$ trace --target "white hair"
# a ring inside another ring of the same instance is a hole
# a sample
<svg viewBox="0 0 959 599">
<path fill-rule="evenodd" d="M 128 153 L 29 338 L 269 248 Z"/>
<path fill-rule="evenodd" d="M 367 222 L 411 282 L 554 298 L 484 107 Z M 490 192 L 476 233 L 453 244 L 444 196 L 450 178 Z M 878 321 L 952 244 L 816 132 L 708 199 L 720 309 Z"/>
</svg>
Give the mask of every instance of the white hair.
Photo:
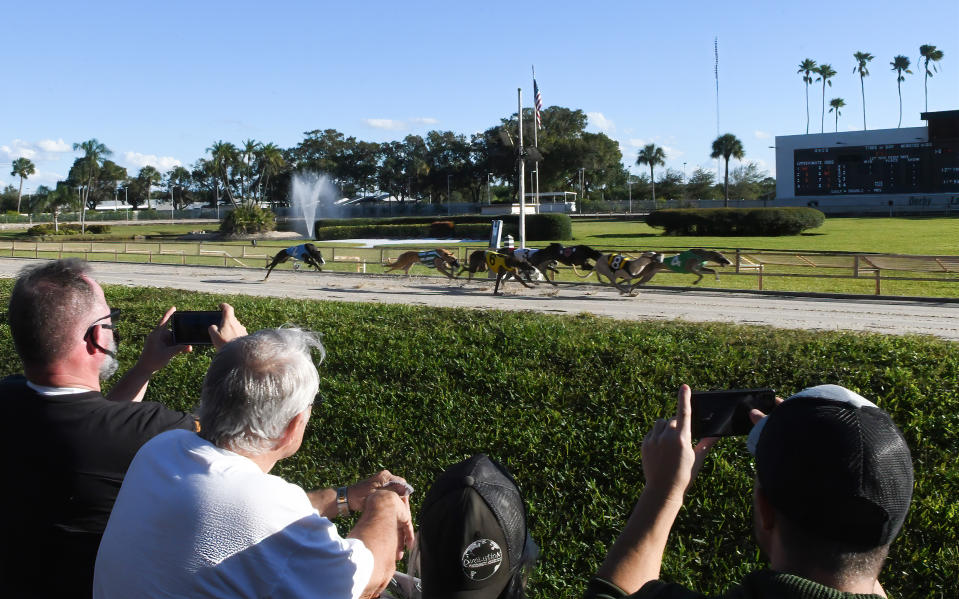
<svg viewBox="0 0 959 599">
<path fill-rule="evenodd" d="M 318 349 L 321 363 L 325 357 L 325 351 L 317 334 L 296 328 L 263 329 L 227 343 L 215 356 L 204 379 L 200 403 L 196 410 L 201 426 L 201 436 L 219 447 L 259 454 L 269 449 L 281 436 L 292 419 L 311 405 L 319 389 L 319 376 L 311 357 L 311 349 Z"/>
</svg>

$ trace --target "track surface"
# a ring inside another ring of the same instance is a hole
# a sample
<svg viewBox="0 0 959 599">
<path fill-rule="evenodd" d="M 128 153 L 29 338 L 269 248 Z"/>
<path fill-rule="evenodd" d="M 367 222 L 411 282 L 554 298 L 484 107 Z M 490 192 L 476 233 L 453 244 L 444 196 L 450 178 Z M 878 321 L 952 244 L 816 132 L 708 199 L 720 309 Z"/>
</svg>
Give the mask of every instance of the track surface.
<svg viewBox="0 0 959 599">
<path fill-rule="evenodd" d="M 357 275 L 307 271 L 275 271 L 263 282 L 264 271 L 255 269 L 96 262 L 94 266 L 95 278 L 105 284 L 150 287 L 164 287 L 218 294 L 231 294 L 336 301 L 368 302 L 483 309 L 520 310 L 559 314 L 591 313 L 600 316 L 629 320 L 681 320 L 699 322 L 711 321 L 816 330 L 844 330 L 892 334 L 925 334 L 959 342 L 959 304 L 904 301 L 765 296 L 703 290 L 687 291 L 646 288 L 635 297 L 627 297 L 610 287 L 564 284 L 557 288 L 541 282 L 528 290 L 512 280 L 501 287 L 502 296 L 492 297 L 493 282 L 482 278 L 471 281 L 429 276 Z M 13 277 L 19 269 L 36 260 L 0 258 L 0 277 Z"/>
</svg>

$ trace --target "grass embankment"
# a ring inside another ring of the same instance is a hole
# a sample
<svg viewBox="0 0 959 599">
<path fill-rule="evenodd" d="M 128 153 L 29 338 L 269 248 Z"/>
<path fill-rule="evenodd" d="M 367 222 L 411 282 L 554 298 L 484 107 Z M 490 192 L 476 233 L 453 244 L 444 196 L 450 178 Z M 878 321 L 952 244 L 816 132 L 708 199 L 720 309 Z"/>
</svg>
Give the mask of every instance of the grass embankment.
<svg viewBox="0 0 959 599">
<path fill-rule="evenodd" d="M 323 404 L 316 407 L 303 448 L 296 456 L 279 464 L 275 472 L 305 487 L 341 484 L 385 467 L 408 477 L 417 490 L 412 499 L 415 513 L 434 477 L 445 466 L 481 450 L 505 462 L 518 479 L 528 500 L 533 534 L 543 549 L 541 563 L 531 582 L 531 598 L 577 598 L 626 519 L 644 483 L 639 450 L 643 436 L 657 418 L 673 414 L 676 388 L 683 381 L 698 389 L 770 386 L 784 395 L 823 382 L 843 384 L 878 402 L 903 429 L 913 453 L 916 475 L 915 495 L 903 536 L 895 543 L 881 582 L 894 597 L 953 597 L 959 573 L 959 465 L 959 345 L 925 338 L 790 331 L 738 326 L 616 322 L 592 317 L 558 317 L 527 314 L 228 297 L 249 329 L 292 323 L 322 332 L 330 356 L 321 368 Z M 726 439 L 713 451 L 681 514 L 667 550 L 662 576 L 714 593 L 729 586 L 761 563 L 750 533 L 751 461 L 742 439 Z M 225 298 L 167 290 L 109 287 L 109 304 L 123 309 L 121 364 L 131 365 L 145 335 L 166 306 L 208 310 Z M 147 398 L 184 410 L 193 406 L 211 353 L 206 350 L 180 357 L 154 378 Z M 5 374 L 19 369 L 7 329 L 0 337 Z M 10 281 L 1 281 L 2 302 L 9 295 Z"/>
</svg>

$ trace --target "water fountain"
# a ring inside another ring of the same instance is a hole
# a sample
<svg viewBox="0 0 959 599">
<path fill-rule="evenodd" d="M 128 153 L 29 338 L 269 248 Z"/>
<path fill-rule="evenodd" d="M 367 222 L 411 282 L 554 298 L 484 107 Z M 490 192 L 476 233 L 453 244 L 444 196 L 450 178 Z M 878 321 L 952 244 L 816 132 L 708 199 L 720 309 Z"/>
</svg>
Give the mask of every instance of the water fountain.
<svg viewBox="0 0 959 599">
<path fill-rule="evenodd" d="M 321 215 L 330 216 L 335 207 L 335 202 L 338 196 L 338 190 L 327 175 L 310 172 L 298 172 L 293 175 L 291 183 L 291 204 L 294 216 L 294 227 L 296 231 L 304 234 L 307 239 L 314 239 L 314 227 L 316 219 Z"/>
</svg>

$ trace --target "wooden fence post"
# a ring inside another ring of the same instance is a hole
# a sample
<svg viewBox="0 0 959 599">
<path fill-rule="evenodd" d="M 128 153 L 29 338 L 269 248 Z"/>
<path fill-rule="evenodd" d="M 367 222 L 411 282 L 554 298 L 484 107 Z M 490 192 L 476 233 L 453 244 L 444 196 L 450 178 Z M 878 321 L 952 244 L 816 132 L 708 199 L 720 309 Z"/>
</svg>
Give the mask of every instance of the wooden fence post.
<svg viewBox="0 0 959 599">
<path fill-rule="evenodd" d="M 875 295 L 881 295 L 881 283 L 880 270 L 878 267 L 875 272 Z"/>
</svg>

